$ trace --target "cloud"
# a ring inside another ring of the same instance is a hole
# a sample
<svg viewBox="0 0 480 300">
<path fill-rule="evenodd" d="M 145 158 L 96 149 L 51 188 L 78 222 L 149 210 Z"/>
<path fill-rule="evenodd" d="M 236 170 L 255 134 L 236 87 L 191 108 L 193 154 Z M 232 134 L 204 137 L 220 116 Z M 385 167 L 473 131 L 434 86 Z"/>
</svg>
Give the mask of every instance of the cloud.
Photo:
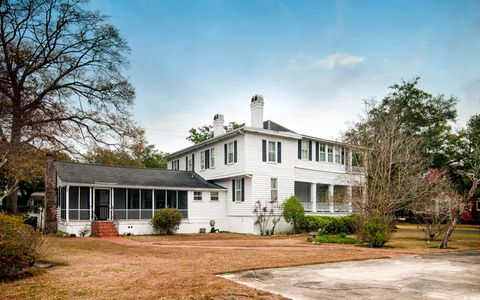
<svg viewBox="0 0 480 300">
<path fill-rule="evenodd" d="M 327 69 L 332 69 L 339 66 L 343 67 L 344 66 L 353 66 L 358 64 L 364 61 L 365 57 L 358 56 L 346 53 L 335 53 L 326 57 L 326 58 L 315 61 L 315 65 L 321 66 Z"/>
<path fill-rule="evenodd" d="M 339 67 L 351 67 L 361 63 L 365 60 L 365 57 L 353 55 L 353 54 L 337 52 L 329 55 L 322 59 L 302 55 L 298 55 L 288 61 L 287 67 L 290 69 L 312 69 L 321 67 L 330 70 Z"/>
</svg>

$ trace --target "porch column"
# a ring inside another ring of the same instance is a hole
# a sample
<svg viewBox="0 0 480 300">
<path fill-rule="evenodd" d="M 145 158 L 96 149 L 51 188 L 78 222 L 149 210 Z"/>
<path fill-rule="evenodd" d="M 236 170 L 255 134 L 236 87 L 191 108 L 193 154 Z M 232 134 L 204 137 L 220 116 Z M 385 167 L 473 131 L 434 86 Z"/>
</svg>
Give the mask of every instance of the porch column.
<svg viewBox="0 0 480 300">
<path fill-rule="evenodd" d="M 93 190 L 91 186 L 89 189 L 89 220 L 92 221 L 93 221 Z"/>
<path fill-rule="evenodd" d="M 316 203 L 316 198 L 317 192 L 316 188 L 317 184 L 315 183 L 311 183 L 311 190 L 310 194 L 312 208 L 312 212 L 317 212 Z"/>
<path fill-rule="evenodd" d="M 353 212 L 352 205 L 352 187 L 353 186 L 349 185 L 348 184 L 346 192 L 347 196 L 348 210 L 348 212 Z"/>
<path fill-rule="evenodd" d="M 68 225 L 69 219 L 69 190 L 70 186 L 68 184 L 66 187 L 66 221 Z"/>
<path fill-rule="evenodd" d="M 329 211 L 332 213 L 334 213 L 334 185 L 329 185 L 328 188 L 328 193 L 329 207 Z"/>
</svg>

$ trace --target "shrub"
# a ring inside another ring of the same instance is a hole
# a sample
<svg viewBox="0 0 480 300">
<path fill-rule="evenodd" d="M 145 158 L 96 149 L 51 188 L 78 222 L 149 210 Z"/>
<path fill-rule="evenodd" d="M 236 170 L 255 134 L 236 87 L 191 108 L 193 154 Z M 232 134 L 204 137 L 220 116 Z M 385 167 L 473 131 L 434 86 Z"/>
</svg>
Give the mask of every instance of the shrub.
<svg viewBox="0 0 480 300">
<path fill-rule="evenodd" d="M 317 231 L 322 231 L 328 233 L 334 233 L 336 234 L 344 232 L 344 233 L 351 234 L 356 232 L 357 225 L 359 218 L 357 215 L 352 215 L 348 216 L 341 217 L 323 216 L 305 216 L 304 221 L 301 227 L 302 231 L 306 232 Z"/>
<path fill-rule="evenodd" d="M 367 244 L 372 247 L 382 247 L 388 241 L 390 237 L 390 233 L 389 226 L 383 222 L 378 218 L 372 218 L 364 221 L 361 226 L 359 232 L 359 238 L 361 242 Z"/>
<path fill-rule="evenodd" d="M 304 223 L 305 214 L 304 209 L 298 198 L 294 196 L 292 196 L 286 200 L 283 204 L 282 207 L 283 211 L 283 215 L 286 222 L 292 224 L 294 229 L 294 233 L 300 229 L 300 225 Z"/>
<path fill-rule="evenodd" d="M 23 217 L 7 215 L 3 213 L 0 213 L 0 278 L 17 274 L 27 267 L 33 265 L 38 254 L 39 249 L 42 244 L 43 240 L 41 233 L 33 229 L 30 225 L 24 224 Z"/>
<path fill-rule="evenodd" d="M 151 224 L 155 231 L 161 234 L 173 234 L 178 228 L 181 222 L 182 218 L 182 214 L 178 209 L 172 208 L 165 208 L 157 210 L 152 220 L 151 219 Z"/>
<path fill-rule="evenodd" d="M 358 243 L 358 240 L 348 237 L 347 238 L 344 233 L 337 236 L 330 235 L 320 234 L 316 237 L 316 242 L 319 243 L 327 243 L 346 244 L 354 244 Z"/>
</svg>

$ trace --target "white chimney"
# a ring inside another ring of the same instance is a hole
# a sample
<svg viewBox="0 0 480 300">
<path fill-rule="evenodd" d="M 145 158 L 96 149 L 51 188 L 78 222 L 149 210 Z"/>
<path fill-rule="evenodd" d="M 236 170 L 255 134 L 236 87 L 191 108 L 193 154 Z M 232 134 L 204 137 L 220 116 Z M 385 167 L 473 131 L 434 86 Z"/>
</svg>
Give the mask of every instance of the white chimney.
<svg viewBox="0 0 480 300">
<path fill-rule="evenodd" d="M 224 133 L 225 133 L 224 122 L 224 116 L 221 114 L 215 114 L 213 123 L 214 133 L 214 137 L 218 136 Z"/>
<path fill-rule="evenodd" d="M 264 100 L 262 96 L 257 94 L 258 95 L 256 95 L 252 97 L 250 106 L 251 108 L 251 127 L 259 128 L 263 128 L 263 114 Z"/>
</svg>

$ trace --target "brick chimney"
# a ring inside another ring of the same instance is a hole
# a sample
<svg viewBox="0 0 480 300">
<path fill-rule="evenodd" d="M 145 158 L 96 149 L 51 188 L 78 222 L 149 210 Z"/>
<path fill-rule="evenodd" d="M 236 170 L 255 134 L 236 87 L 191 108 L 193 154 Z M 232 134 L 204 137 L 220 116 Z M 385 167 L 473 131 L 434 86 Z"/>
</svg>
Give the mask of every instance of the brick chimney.
<svg viewBox="0 0 480 300">
<path fill-rule="evenodd" d="M 218 136 L 225 133 L 224 122 L 224 116 L 221 114 L 215 114 L 213 123 L 214 133 L 214 137 Z"/>
<path fill-rule="evenodd" d="M 45 158 L 45 194 L 44 209 L 45 215 L 44 228 L 44 232 L 48 234 L 57 232 L 57 190 L 56 173 L 54 167 L 54 162 L 55 160 L 52 154 L 48 153 Z"/>
<path fill-rule="evenodd" d="M 263 128 L 263 116 L 264 100 L 262 96 L 257 94 L 258 95 L 256 95 L 252 97 L 250 106 L 251 108 L 251 127 L 259 128 Z"/>
</svg>

